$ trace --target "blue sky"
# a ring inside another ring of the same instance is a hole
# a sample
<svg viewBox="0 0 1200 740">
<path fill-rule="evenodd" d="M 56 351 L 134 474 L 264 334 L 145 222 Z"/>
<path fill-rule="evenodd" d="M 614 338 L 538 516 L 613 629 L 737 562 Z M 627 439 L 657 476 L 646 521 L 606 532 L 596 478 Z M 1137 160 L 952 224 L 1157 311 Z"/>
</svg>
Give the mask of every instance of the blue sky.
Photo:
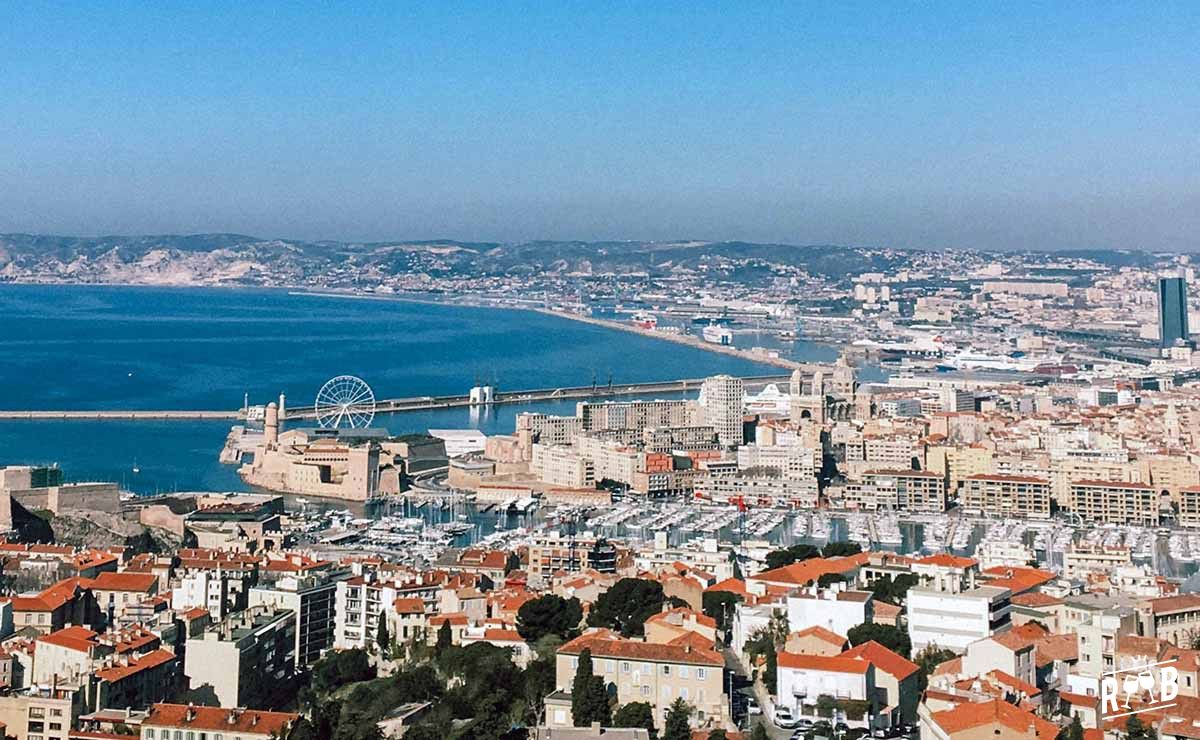
<svg viewBox="0 0 1200 740">
<path fill-rule="evenodd" d="M 228 231 L 293 238 L 368 239 L 447 237 L 471 240 L 696 238 L 917 247 L 1196 249 L 1200 244 L 1200 3 L 571 3 L 146 3 L 7 4 L 0 8 L 0 230 L 82 234 Z"/>
</svg>

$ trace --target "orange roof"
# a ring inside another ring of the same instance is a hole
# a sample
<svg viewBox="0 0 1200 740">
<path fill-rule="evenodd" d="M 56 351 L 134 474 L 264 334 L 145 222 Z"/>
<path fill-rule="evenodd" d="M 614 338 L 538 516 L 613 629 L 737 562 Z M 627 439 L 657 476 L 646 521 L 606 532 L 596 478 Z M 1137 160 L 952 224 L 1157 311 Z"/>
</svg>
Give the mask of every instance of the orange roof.
<svg viewBox="0 0 1200 740">
<path fill-rule="evenodd" d="M 514 629 L 489 628 L 484 631 L 484 639 L 488 641 L 511 642 L 522 642 L 523 639 L 518 632 Z"/>
<path fill-rule="evenodd" d="M 989 577 L 985 585 L 1008 588 L 1015 594 L 1026 592 L 1054 580 L 1057 576 L 1053 572 L 1027 567 L 1000 567 L 987 568 L 982 574 Z"/>
<path fill-rule="evenodd" d="M 1156 614 L 1163 614 L 1181 611 L 1189 611 L 1200 609 L 1200 594 L 1182 594 L 1182 595 L 1153 599 L 1149 600 L 1150 610 Z"/>
<path fill-rule="evenodd" d="M 393 608 L 397 614 L 423 614 L 425 610 L 425 604 L 423 600 L 418 598 L 398 598 L 394 601 Z"/>
<path fill-rule="evenodd" d="M 109 682 L 115 682 L 123 679 L 145 670 L 149 670 L 168 663 L 176 659 L 173 652 L 160 649 L 149 653 L 136 660 L 132 660 L 126 665 L 120 665 L 96 671 L 96 677 Z"/>
<path fill-rule="evenodd" d="M 750 580 L 798 585 L 804 585 L 817 580 L 823 575 L 834 573 L 845 573 L 866 565 L 869 561 L 869 553 L 864 552 L 853 556 L 838 558 L 814 558 L 798 562 L 756 574 Z"/>
<path fill-rule="evenodd" d="M 932 714 L 931 718 L 945 733 L 952 735 L 983 726 L 998 725 L 1019 733 L 1024 733 L 1032 726 L 1040 740 L 1054 740 L 1060 728 L 1052 722 L 1043 719 L 1030 712 L 998 699 L 981 703 L 964 703 L 952 709 Z"/>
<path fill-rule="evenodd" d="M 1011 603 L 1015 605 L 1031 608 L 1037 608 L 1056 605 L 1063 603 L 1062 599 L 1054 597 L 1044 593 L 1035 591 L 1016 594 L 1011 598 Z"/>
<path fill-rule="evenodd" d="M 645 620 L 646 623 L 656 622 L 666 622 L 674 626 L 684 626 L 693 619 L 697 624 L 715 629 L 717 625 L 716 620 L 700 612 L 698 612 L 687 607 L 678 607 L 671 609 L 656 613 Z M 677 625 L 669 621 L 674 617 L 678 617 L 682 619 L 681 623 Z"/>
<path fill-rule="evenodd" d="M 680 664 L 681 663 L 720 667 L 724 666 L 724 657 L 715 650 L 697 647 L 691 644 L 671 645 L 648 643 L 620 638 L 607 631 L 600 631 L 585 634 L 565 644 L 557 650 L 560 654 L 577 655 L 585 649 L 589 649 L 593 656 L 606 657 Z"/>
<path fill-rule="evenodd" d="M 793 636 L 801 638 L 813 637 L 838 647 L 844 646 L 847 642 L 847 638 L 819 625 L 815 625 L 793 633 Z"/>
<path fill-rule="evenodd" d="M 215 731 L 225 733 L 240 733 L 284 736 L 286 728 L 298 718 L 298 714 L 289 713 L 174 704 L 154 704 L 151 708 L 149 715 L 142 723 L 143 727 L 163 727 Z"/>
<path fill-rule="evenodd" d="M 745 581 L 732 577 L 711 585 L 704 590 L 707 592 L 728 592 L 745 596 L 748 594 Z"/>
<path fill-rule="evenodd" d="M 429 618 L 429 625 L 432 627 L 439 627 L 444 623 L 448 623 L 452 625 L 465 625 L 469 623 L 468 617 L 465 613 L 458 612 L 454 613 L 446 613 L 435 615 Z"/>
<path fill-rule="evenodd" d="M 872 640 L 858 645 L 843 653 L 841 657 L 848 657 L 868 661 L 881 670 L 900 681 L 911 675 L 919 669 L 918 665 L 889 649 L 877 642 Z"/>
<path fill-rule="evenodd" d="M 101 572 L 92 582 L 92 588 L 96 590 L 137 592 L 146 593 L 150 592 L 157 584 L 158 579 L 155 575 L 147 573 L 111 572 Z"/>
<path fill-rule="evenodd" d="M 921 565 L 929 565 L 942 567 L 966 569 L 974 566 L 978 564 L 976 560 L 971 558 L 955 556 L 949 553 L 942 552 L 916 560 L 915 563 Z"/>
<path fill-rule="evenodd" d="M 94 640 L 98 633 L 80 626 L 70 626 L 37 638 L 37 642 L 50 644 L 79 652 L 89 652 L 98 645 Z"/>
<path fill-rule="evenodd" d="M 822 656 L 797 654 L 782 651 L 777 654 L 777 665 L 782 668 L 791 668 L 838 673 L 857 674 L 863 675 L 867 673 L 871 662 L 851 657 L 846 657 L 844 653 L 840 656 Z"/>
</svg>

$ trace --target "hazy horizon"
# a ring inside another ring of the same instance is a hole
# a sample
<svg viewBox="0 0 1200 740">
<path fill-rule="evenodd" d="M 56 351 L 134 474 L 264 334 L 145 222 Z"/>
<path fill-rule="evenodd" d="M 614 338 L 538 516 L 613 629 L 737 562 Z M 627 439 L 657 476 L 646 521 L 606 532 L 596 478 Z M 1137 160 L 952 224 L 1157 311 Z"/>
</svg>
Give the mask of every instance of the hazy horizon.
<svg viewBox="0 0 1200 740">
<path fill-rule="evenodd" d="M 1114 5 L 1063 3 L 1002 8 L 964 5 L 622 4 L 371 6 L 187 4 L 128 6 L 95 2 L 65 6 L 35 5 L 3 13 L 0 124 L 0 232 L 117 235 L 232 233 L 311 241 L 415 241 L 436 233 L 460 241 L 675 241 L 682 234 L 697 240 L 932 249 L 1029 250 L 1111 249 L 1190 253 L 1200 248 L 1200 6 L 1192 4 Z"/>
</svg>

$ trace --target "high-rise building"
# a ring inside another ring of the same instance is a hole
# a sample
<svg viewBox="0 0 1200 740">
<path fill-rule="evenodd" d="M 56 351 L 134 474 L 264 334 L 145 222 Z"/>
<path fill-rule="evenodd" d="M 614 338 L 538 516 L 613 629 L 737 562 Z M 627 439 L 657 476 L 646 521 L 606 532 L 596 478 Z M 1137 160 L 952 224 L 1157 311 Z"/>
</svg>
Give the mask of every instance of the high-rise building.
<svg viewBox="0 0 1200 740">
<path fill-rule="evenodd" d="M 1189 340 L 1189 334 L 1185 278 L 1180 277 L 1165 277 L 1158 280 L 1160 344 L 1163 348 L 1173 346 L 1177 340 Z"/>
<path fill-rule="evenodd" d="M 705 404 L 705 422 L 716 430 L 720 444 L 727 446 L 740 446 L 744 442 L 743 429 L 744 387 L 742 379 L 726 375 L 717 375 L 705 379 L 702 388 L 702 392 Z"/>
</svg>

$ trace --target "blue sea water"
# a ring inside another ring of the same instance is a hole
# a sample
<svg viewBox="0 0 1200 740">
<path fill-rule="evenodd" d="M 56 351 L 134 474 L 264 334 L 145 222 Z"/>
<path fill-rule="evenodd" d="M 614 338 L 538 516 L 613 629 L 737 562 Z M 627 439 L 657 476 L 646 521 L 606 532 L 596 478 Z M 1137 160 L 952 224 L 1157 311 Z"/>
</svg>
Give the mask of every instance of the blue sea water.
<svg viewBox="0 0 1200 740">
<path fill-rule="evenodd" d="M 310 404 L 322 382 L 337 374 L 356 374 L 368 381 L 379 398 L 464 393 L 481 377 L 507 389 L 584 385 L 611 377 L 615 383 L 697 377 L 718 373 L 775 374 L 779 369 L 729 356 L 527 311 L 387 301 L 345 299 L 262 290 L 0 285 L 0 407 L 12 409 L 237 409 L 248 392 L 252 403 L 264 403 L 286 392 L 290 406 Z M 135 492 L 242 489 L 234 469 L 216 462 L 229 421 L 0 421 L 0 464 L 58 462 L 70 480 L 116 480 Z M 394 433 L 472 426 L 489 433 L 512 431 L 515 414 L 528 410 L 571 414 L 574 402 L 499 407 L 484 415 L 461 409 L 378 417 L 377 423 Z M 790 350 L 798 357 L 827 361 L 836 354 L 828 347 L 798 343 Z"/>
</svg>

